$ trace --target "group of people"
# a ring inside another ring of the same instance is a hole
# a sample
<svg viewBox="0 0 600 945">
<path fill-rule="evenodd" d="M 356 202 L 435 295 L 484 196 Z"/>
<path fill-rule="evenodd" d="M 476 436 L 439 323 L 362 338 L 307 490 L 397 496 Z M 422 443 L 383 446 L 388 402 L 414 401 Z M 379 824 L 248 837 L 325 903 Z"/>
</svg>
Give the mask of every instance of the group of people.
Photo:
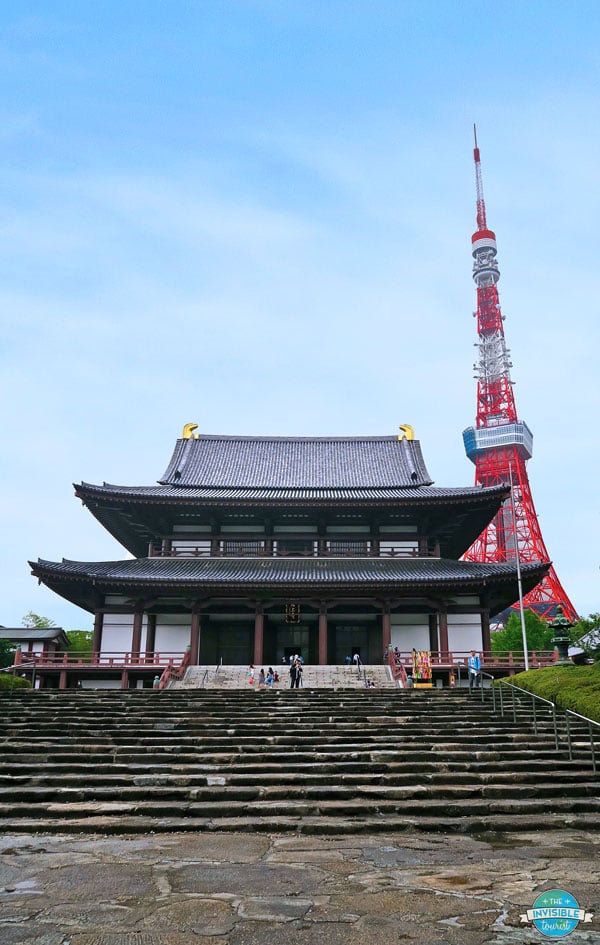
<svg viewBox="0 0 600 945">
<path fill-rule="evenodd" d="M 258 675 L 257 689 L 273 688 L 274 684 L 279 681 L 279 674 L 270 666 L 265 674 L 264 668 L 261 668 Z M 248 684 L 253 685 L 255 681 L 256 670 L 253 664 L 249 665 L 247 673 Z"/>
<path fill-rule="evenodd" d="M 469 690 L 480 687 L 481 682 L 481 657 L 472 649 L 468 661 L 468 672 Z M 290 688 L 298 688 L 302 685 L 303 657 L 297 654 L 289 657 Z M 257 689 L 273 688 L 274 684 L 280 681 L 279 673 L 269 666 L 267 673 L 262 667 L 258 674 Z M 346 656 L 346 664 L 361 667 L 360 655 L 356 652 L 352 657 Z M 256 670 L 253 664 L 249 665 L 247 673 L 248 684 L 253 685 L 255 681 Z M 365 684 L 367 688 L 375 688 L 375 681 L 367 679 Z M 408 684 L 411 689 L 414 684 L 413 678 L 409 675 Z M 282 662 L 286 662 L 285 656 Z"/>
</svg>

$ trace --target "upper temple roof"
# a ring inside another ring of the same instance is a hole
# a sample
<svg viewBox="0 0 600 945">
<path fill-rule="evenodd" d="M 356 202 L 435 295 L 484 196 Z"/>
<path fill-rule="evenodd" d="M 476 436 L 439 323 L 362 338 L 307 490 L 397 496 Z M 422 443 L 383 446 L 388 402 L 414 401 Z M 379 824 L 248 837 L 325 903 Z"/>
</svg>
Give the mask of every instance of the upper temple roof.
<svg viewBox="0 0 600 945">
<path fill-rule="evenodd" d="M 322 527 L 337 525 L 344 516 L 361 516 L 367 524 L 389 520 L 402 527 L 410 524 L 439 545 L 442 556 L 459 558 L 491 520 L 506 497 L 508 486 L 449 488 L 434 488 L 417 440 L 393 437 L 336 437 L 306 438 L 210 436 L 177 439 L 170 463 L 156 486 L 132 486 L 76 484 L 76 494 L 110 533 L 135 556 L 145 555 L 151 542 L 173 533 L 176 527 L 210 523 L 214 529 L 224 524 L 240 523 L 242 517 L 263 523 L 266 516 L 298 516 L 304 525 L 307 514 L 317 515 Z"/>
<path fill-rule="evenodd" d="M 307 438 L 208 436 L 203 435 L 197 439 L 178 439 L 168 467 L 159 482 L 166 485 L 179 486 L 212 487 L 321 489 L 325 488 L 414 487 L 431 485 L 432 481 L 424 462 L 419 441 L 389 437 Z"/>
</svg>

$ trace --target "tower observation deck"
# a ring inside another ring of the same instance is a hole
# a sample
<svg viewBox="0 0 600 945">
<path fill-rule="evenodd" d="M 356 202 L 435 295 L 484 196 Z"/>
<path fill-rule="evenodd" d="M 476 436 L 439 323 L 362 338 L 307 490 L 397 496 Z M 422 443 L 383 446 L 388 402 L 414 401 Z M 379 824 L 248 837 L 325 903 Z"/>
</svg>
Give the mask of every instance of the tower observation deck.
<svg viewBox="0 0 600 945">
<path fill-rule="evenodd" d="M 550 560 L 541 532 L 531 493 L 526 466 L 533 453 L 533 436 L 527 424 L 518 418 L 510 370 L 512 366 L 506 342 L 497 286 L 500 276 L 497 260 L 496 234 L 488 228 L 482 182 L 480 154 L 475 134 L 474 156 L 477 194 L 477 229 L 472 237 L 473 273 L 477 294 L 477 307 L 478 357 L 474 367 L 477 384 L 477 404 L 475 425 L 463 431 L 464 449 L 476 468 L 475 483 L 487 487 L 513 481 L 512 499 L 507 499 L 494 518 L 466 553 L 463 559 L 480 562 L 504 562 L 516 560 L 517 554 L 521 563 Z M 546 618 L 554 616 L 559 604 L 569 619 L 577 619 L 577 614 L 552 566 L 547 575 L 524 599 L 524 605 Z"/>
</svg>

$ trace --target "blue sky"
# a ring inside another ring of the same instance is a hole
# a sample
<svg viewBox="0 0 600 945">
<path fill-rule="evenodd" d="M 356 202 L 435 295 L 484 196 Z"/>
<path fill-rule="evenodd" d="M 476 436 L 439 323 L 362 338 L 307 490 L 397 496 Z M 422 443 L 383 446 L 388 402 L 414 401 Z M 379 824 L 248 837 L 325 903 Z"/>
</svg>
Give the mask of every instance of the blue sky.
<svg viewBox="0 0 600 945">
<path fill-rule="evenodd" d="M 394 435 L 400 422 L 413 424 L 437 485 L 468 485 L 474 477 L 460 435 L 475 417 L 475 293 L 471 275 L 470 237 L 476 223 L 471 123 L 477 120 L 489 224 L 497 233 L 502 278 L 499 286 L 519 414 L 535 433 L 529 477 L 546 544 L 562 582 L 582 615 L 600 609 L 598 533 L 598 222 L 600 8 L 596 2 L 519 3 L 251 0 L 17 3 L 4 1 L 0 15 L 0 274 L 2 419 L 0 512 L 2 517 L 0 624 L 15 625 L 31 609 L 68 628 L 90 628 L 91 618 L 36 584 L 25 562 L 30 558 L 100 560 L 122 557 L 119 547 L 72 495 L 73 481 L 151 484 L 163 473 L 184 422 L 195 421 L 207 434 Z"/>
</svg>

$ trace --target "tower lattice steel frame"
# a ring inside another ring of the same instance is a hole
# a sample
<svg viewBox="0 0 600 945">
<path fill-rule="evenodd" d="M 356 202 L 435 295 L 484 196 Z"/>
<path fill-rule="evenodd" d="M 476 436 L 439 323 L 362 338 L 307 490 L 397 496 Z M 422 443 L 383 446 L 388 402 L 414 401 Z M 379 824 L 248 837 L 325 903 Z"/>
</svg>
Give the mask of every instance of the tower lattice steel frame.
<svg viewBox="0 0 600 945">
<path fill-rule="evenodd" d="M 500 274 L 496 258 L 497 248 L 495 233 L 488 229 L 482 183 L 480 153 L 475 130 L 474 154 L 477 196 L 477 231 L 472 235 L 473 276 L 477 289 L 477 304 L 478 360 L 474 366 L 477 379 L 477 406 L 475 427 L 469 427 L 462 433 L 466 452 L 476 467 L 475 482 L 485 487 L 510 482 L 512 472 L 513 499 L 507 499 L 495 517 L 464 556 L 465 560 L 484 562 L 515 561 L 518 552 L 520 563 L 550 560 L 542 535 L 534 505 L 525 464 L 532 454 L 533 436 L 526 424 L 518 419 L 510 371 L 512 366 L 506 344 L 497 286 Z M 559 603 L 568 619 L 577 620 L 577 614 L 552 566 L 548 574 L 524 599 L 524 605 L 544 617 L 553 617 Z"/>
</svg>

